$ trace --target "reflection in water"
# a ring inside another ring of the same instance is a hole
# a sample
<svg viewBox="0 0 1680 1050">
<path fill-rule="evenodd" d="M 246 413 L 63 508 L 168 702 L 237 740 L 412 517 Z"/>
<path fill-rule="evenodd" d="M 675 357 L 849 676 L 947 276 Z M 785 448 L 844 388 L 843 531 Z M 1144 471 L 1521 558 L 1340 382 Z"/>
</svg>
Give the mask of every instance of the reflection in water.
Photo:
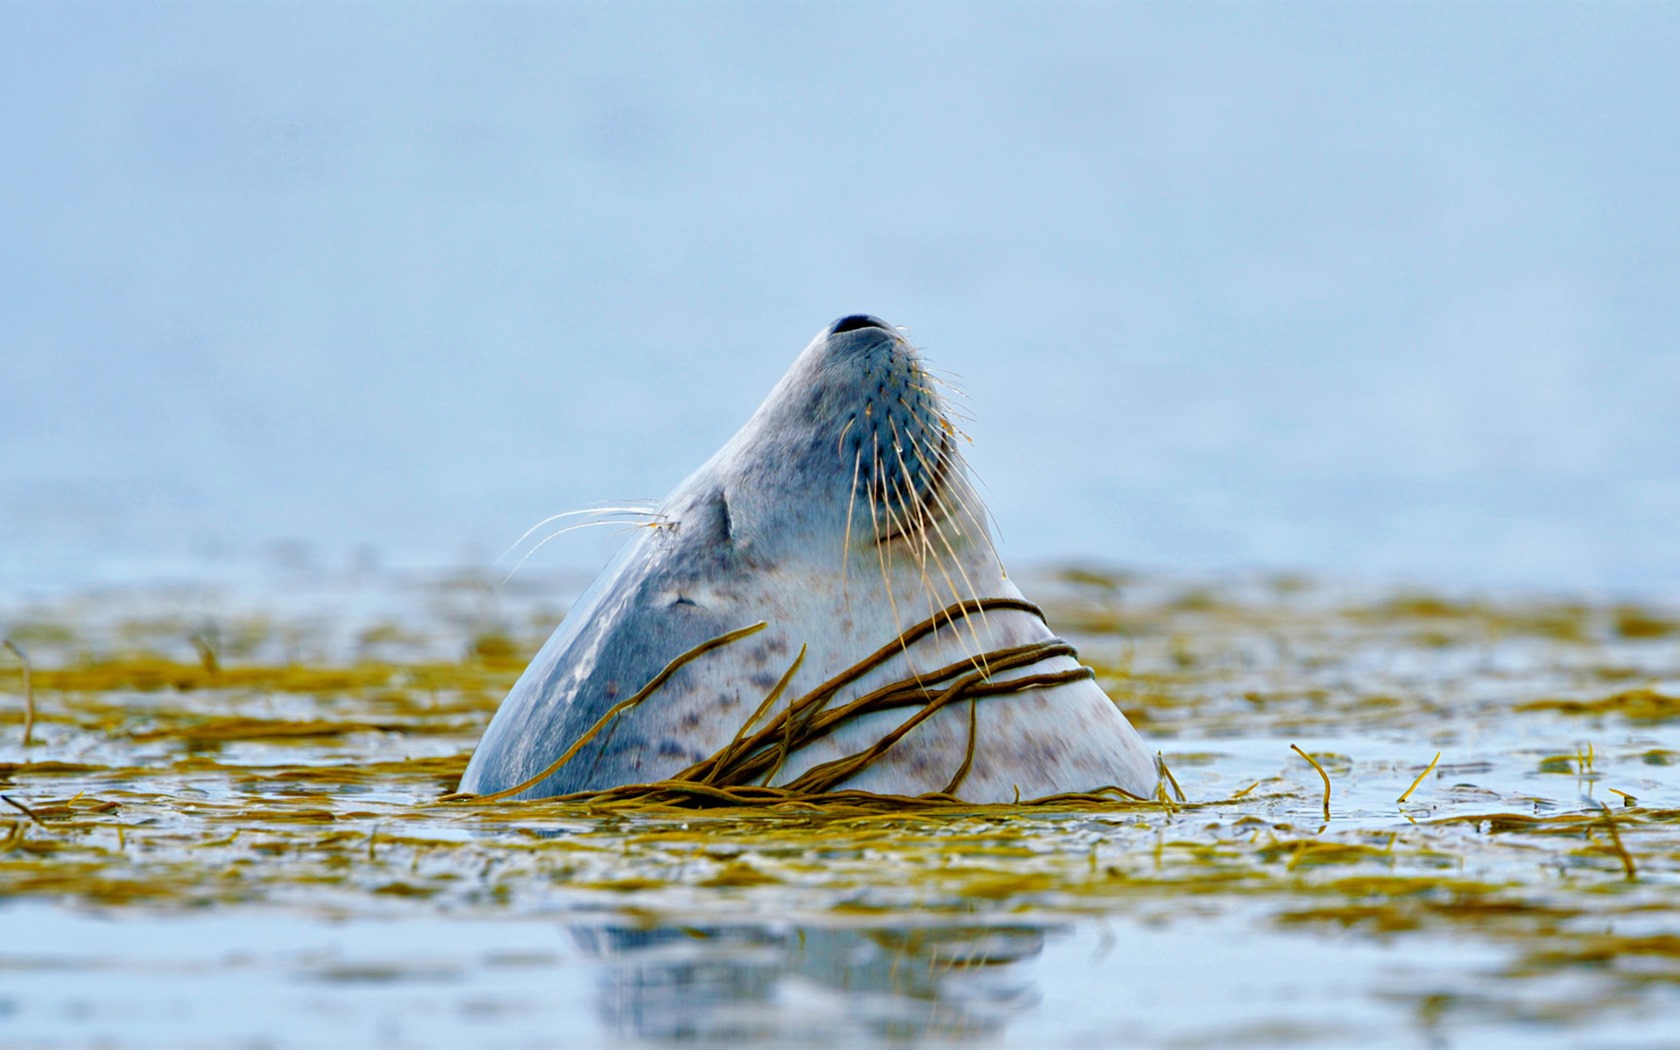
<svg viewBox="0 0 1680 1050">
<path fill-rule="evenodd" d="M 823 1041 L 865 1036 L 886 1040 L 976 1041 L 999 1034 L 1011 1019 L 1035 1006 L 1040 996 L 1035 981 L 1014 964 L 1039 955 L 1052 928 L 1015 924 L 880 928 L 769 927 L 761 925 L 573 928 L 579 947 L 605 964 L 598 1008 L 603 1024 L 624 1037 L 670 1041 L 719 1042 L 751 1039 Z"/>
</svg>

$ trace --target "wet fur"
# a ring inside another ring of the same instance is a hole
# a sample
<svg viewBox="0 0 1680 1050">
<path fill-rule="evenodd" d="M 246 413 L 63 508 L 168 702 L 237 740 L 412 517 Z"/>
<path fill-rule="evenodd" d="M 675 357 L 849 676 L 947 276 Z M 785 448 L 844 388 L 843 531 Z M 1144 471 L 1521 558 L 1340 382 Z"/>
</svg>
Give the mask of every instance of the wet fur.
<svg viewBox="0 0 1680 1050">
<path fill-rule="evenodd" d="M 740 432 L 670 495 L 573 608 L 504 700 L 468 766 L 460 790 L 482 793 L 504 790 L 539 774 L 611 708 L 639 690 L 673 658 L 712 638 L 762 619 L 768 628 L 685 665 L 650 698 L 616 718 L 567 765 L 519 795 L 538 797 L 662 779 L 728 745 L 805 645 L 809 651 L 777 708 L 852 665 L 935 611 L 972 596 L 1020 597 L 993 551 L 982 506 L 958 451 L 959 434 L 917 353 L 903 337 L 872 319 L 848 318 L 826 330 L 810 344 Z M 974 801 L 1000 801 L 1115 785 L 1142 796 L 1154 793 L 1158 776 L 1149 750 L 1102 690 L 1089 680 L 979 702 L 974 762 L 958 793 Z M 831 708 L 889 682 L 1015 644 L 1051 637 L 1049 627 L 1029 613 L 1005 610 L 957 621 L 900 653 L 836 696 Z M 935 714 L 844 786 L 912 795 L 945 787 L 963 761 L 969 739 L 969 709 L 963 705 Z M 884 712 L 857 720 L 792 756 L 771 781 L 784 784 L 813 765 L 862 750 L 909 714 Z M 1059 656 L 1013 675 L 1074 668 L 1073 659 Z"/>
</svg>

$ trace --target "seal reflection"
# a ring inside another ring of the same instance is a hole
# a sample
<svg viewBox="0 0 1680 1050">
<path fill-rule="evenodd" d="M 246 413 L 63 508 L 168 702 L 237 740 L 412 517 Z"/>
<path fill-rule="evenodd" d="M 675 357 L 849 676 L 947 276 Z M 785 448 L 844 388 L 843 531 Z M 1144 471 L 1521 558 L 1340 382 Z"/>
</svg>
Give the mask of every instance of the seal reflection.
<svg viewBox="0 0 1680 1050">
<path fill-rule="evenodd" d="M 571 933 L 582 951 L 604 963 L 597 1003 L 602 1024 L 626 1038 L 707 1044 L 759 1040 L 825 1043 L 853 1039 L 957 1042 L 988 1041 L 1000 1035 L 1011 1020 L 1034 1007 L 1041 996 L 1034 978 L 1017 964 L 1038 957 L 1055 928 L 1021 923 L 877 928 L 802 926 L 779 928 L 751 924 L 574 927 Z"/>
</svg>

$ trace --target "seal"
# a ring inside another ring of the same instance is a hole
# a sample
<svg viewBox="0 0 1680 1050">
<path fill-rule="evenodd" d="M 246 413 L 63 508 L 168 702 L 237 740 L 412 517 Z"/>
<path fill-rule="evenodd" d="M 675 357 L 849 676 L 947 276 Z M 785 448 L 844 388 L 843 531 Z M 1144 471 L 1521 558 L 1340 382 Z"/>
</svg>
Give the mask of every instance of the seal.
<svg viewBox="0 0 1680 1050">
<path fill-rule="evenodd" d="M 839 787 L 902 795 L 944 791 L 974 802 L 1001 802 L 1110 787 L 1147 798 L 1159 785 L 1158 763 L 1127 719 L 1006 576 L 958 443 L 963 439 L 937 381 L 902 333 L 874 316 L 858 314 L 836 320 L 811 342 L 741 430 L 670 494 L 574 605 L 502 702 L 468 764 L 459 791 L 537 798 L 664 780 L 731 747 L 814 689 L 829 713 L 908 681 L 925 701 L 907 724 L 904 706 L 841 718 L 778 759 L 758 783 Z M 970 699 L 941 707 L 933 699 L 952 681 L 968 682 Z M 818 774 L 867 751 L 839 780 Z M 1003 694 L 973 699 L 974 684 Z"/>
</svg>

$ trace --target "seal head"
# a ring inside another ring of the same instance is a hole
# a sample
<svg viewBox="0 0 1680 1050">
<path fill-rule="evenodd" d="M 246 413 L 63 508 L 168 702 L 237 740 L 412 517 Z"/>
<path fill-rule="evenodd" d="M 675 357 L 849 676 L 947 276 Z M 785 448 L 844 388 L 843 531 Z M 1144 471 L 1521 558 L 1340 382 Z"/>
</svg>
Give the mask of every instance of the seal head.
<svg viewBox="0 0 1680 1050">
<path fill-rule="evenodd" d="M 980 598 L 1021 599 L 1000 565 L 944 399 L 914 347 L 886 321 L 861 313 L 841 318 L 815 337 L 743 428 L 668 497 L 573 607 L 504 700 L 469 763 L 460 790 L 483 794 L 506 790 L 534 778 L 673 661 L 712 639 L 762 620 L 763 630 L 680 666 L 647 698 L 616 715 L 560 768 L 517 794 L 535 798 L 664 779 L 730 744 L 804 649 L 780 705 L 839 674 L 916 623 L 957 602 Z M 980 802 L 1113 786 L 1144 796 L 1155 791 L 1155 760 L 1119 709 L 1088 679 L 986 700 L 975 710 L 939 710 L 843 785 L 903 795 L 942 790 L 962 763 L 961 797 Z M 849 685 L 829 706 L 989 651 L 1054 637 L 1040 617 L 1013 607 L 952 620 Z M 813 766 L 858 751 L 902 721 L 900 712 L 866 714 L 789 757 L 770 782 L 788 783 Z M 1071 656 L 1057 656 L 1027 671 L 1078 669 Z"/>
</svg>

